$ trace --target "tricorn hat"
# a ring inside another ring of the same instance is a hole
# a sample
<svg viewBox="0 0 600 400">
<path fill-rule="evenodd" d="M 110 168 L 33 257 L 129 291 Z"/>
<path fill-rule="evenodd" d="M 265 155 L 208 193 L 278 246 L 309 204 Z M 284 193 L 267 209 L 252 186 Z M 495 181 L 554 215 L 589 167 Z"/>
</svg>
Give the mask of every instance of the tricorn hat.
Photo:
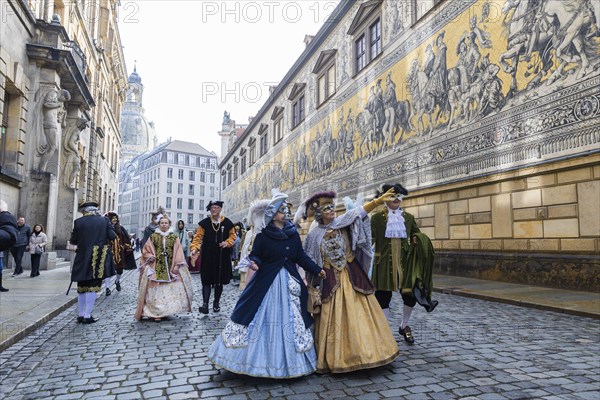
<svg viewBox="0 0 600 400">
<path fill-rule="evenodd" d="M 211 200 L 206 207 L 206 211 L 210 211 L 211 207 L 215 205 L 221 207 L 222 209 L 224 202 L 222 201 L 213 201 Z"/>
<path fill-rule="evenodd" d="M 95 201 L 85 201 L 80 204 L 78 208 L 81 209 L 88 207 L 94 207 L 98 208 L 99 207 L 99 203 Z"/>
<path fill-rule="evenodd" d="M 388 191 L 388 190 L 393 189 L 393 193 L 398 194 L 404 195 L 408 195 L 408 190 L 404 188 L 401 184 L 397 183 L 395 184 L 382 184 L 378 189 L 376 193 L 376 197 L 380 197 L 380 196 Z"/>
</svg>

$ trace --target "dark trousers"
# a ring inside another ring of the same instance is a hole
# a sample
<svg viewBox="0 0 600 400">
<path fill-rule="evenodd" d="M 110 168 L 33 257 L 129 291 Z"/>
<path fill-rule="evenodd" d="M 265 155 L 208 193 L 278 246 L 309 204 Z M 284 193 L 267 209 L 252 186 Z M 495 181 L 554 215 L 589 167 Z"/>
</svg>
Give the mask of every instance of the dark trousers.
<svg viewBox="0 0 600 400">
<path fill-rule="evenodd" d="M 379 303 L 382 309 L 389 308 L 390 303 L 392 298 L 392 291 L 379 291 L 379 290 L 375 292 L 375 296 Z M 412 296 L 404 294 L 401 295 L 404 305 L 411 307 L 414 307 L 416 304 L 416 299 Z"/>
<path fill-rule="evenodd" d="M 41 254 L 31 254 L 31 274 L 30 276 L 34 277 L 40 275 L 39 271 L 41 256 Z"/>
<path fill-rule="evenodd" d="M 23 272 L 22 264 L 22 260 L 26 247 L 27 246 L 19 246 L 17 247 L 12 247 L 11 246 L 10 251 L 13 257 L 15 264 L 15 268 L 13 272 L 13 274 L 19 274 Z"/>
<path fill-rule="evenodd" d="M 204 304 L 208 304 L 210 299 L 211 289 L 211 285 L 202 285 L 203 303 Z M 223 286 L 222 284 L 218 284 L 216 285 L 212 285 L 215 289 L 214 305 L 215 304 L 219 305 L 221 296 L 223 290 Z"/>
</svg>

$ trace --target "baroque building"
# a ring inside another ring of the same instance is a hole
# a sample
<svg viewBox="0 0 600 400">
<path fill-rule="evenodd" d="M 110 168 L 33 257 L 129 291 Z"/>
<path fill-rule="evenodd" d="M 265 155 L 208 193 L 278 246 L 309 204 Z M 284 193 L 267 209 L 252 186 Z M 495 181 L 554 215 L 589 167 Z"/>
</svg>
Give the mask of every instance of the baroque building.
<svg viewBox="0 0 600 400">
<path fill-rule="evenodd" d="M 97 200 L 105 211 L 116 207 L 117 191 L 118 156 L 121 145 L 119 123 L 127 83 L 124 60 L 117 22 L 117 9 L 119 2 L 110 0 L 48 1 L 3 0 L 0 15 L 0 112 L 2 122 L 0 142 L 0 196 L 7 202 L 12 213 L 24 216 L 29 224 L 42 223 L 45 227 L 49 242 L 48 250 L 65 250 L 77 211 L 77 205 L 84 200 Z"/>
<path fill-rule="evenodd" d="M 336 190 L 340 199 L 345 196 L 371 198 L 380 184 L 400 182 L 410 191 L 403 204 L 405 209 L 416 217 L 421 230 L 431 238 L 436 249 L 436 272 L 556 287 L 597 291 L 600 286 L 600 50 L 600 3 L 587 0 L 501 0 L 492 2 L 484 0 L 349 0 L 340 3 L 241 135 L 223 156 L 220 166 L 223 195 L 231 219 L 242 219 L 252 199 L 269 197 L 273 186 L 287 192 L 295 205 L 317 190 Z"/>
<path fill-rule="evenodd" d="M 137 156 L 122 165 L 120 176 L 119 214 L 121 223 L 129 232 L 141 238 L 144 229 L 150 221 L 150 213 L 160 207 L 164 208 L 175 226 L 177 220 L 183 220 L 188 230 L 196 229 L 196 223 L 207 216 L 206 205 L 219 196 L 218 160 L 216 154 L 207 150 L 197 143 L 174 140 L 159 145 L 153 149 Z"/>
</svg>

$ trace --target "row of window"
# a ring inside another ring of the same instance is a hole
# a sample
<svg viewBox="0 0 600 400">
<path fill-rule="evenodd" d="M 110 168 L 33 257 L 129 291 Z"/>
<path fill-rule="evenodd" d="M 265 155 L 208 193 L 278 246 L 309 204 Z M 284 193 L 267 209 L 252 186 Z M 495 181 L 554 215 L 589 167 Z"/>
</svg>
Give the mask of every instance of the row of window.
<svg viewBox="0 0 600 400">
<path fill-rule="evenodd" d="M 347 33 L 353 37 L 353 75 L 357 75 L 375 60 L 383 52 L 382 23 L 382 17 L 381 8 L 383 0 L 370 0 L 363 3 L 356 14 Z M 316 78 L 316 103 L 318 108 L 327 102 L 337 91 L 336 49 L 329 49 L 321 52 L 312 71 Z M 256 162 L 256 139 L 251 137 L 248 141 L 248 149 L 240 149 L 239 157 L 233 157 L 232 161 L 222 173 L 221 182 L 222 188 L 227 187 Z M 295 83 L 288 97 L 291 102 L 291 130 L 295 130 L 306 118 L 306 83 Z M 399 8 L 401 15 L 413 24 L 442 0 L 404 0 L 393 5 Z M 276 106 L 271 117 L 273 124 L 273 146 L 283 139 L 283 107 Z M 268 125 L 263 123 L 258 127 L 259 147 L 259 158 L 268 152 Z"/>
<path fill-rule="evenodd" d="M 187 176 L 190 181 L 195 181 L 197 174 L 199 182 L 204 183 L 207 181 L 207 175 L 209 183 L 215 183 L 215 173 L 207 173 L 203 171 L 195 171 L 189 170 Z M 160 177 L 160 169 L 155 169 L 152 171 L 146 172 L 143 176 L 143 183 L 145 184 L 157 181 Z M 179 168 L 177 172 L 177 178 L 182 181 L 185 177 L 185 170 Z M 174 169 L 168 166 L 167 171 L 167 179 L 173 179 Z"/>
<path fill-rule="evenodd" d="M 167 152 L 167 163 L 171 164 L 184 165 L 192 167 L 197 167 L 215 170 L 217 169 L 217 162 L 216 158 L 212 158 L 198 157 L 191 155 L 181 153 Z M 177 159 L 177 162 L 174 161 Z"/>
</svg>

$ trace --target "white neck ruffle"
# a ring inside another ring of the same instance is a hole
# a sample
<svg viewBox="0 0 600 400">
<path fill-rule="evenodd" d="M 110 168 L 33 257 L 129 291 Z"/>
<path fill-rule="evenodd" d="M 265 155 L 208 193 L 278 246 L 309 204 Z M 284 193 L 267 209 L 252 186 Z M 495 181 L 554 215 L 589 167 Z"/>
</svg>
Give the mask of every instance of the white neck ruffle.
<svg viewBox="0 0 600 400">
<path fill-rule="evenodd" d="M 385 235 L 386 238 L 407 238 L 405 222 L 402 208 L 398 208 L 397 210 L 390 210 L 388 207 L 388 215 L 386 228 Z"/>
</svg>

